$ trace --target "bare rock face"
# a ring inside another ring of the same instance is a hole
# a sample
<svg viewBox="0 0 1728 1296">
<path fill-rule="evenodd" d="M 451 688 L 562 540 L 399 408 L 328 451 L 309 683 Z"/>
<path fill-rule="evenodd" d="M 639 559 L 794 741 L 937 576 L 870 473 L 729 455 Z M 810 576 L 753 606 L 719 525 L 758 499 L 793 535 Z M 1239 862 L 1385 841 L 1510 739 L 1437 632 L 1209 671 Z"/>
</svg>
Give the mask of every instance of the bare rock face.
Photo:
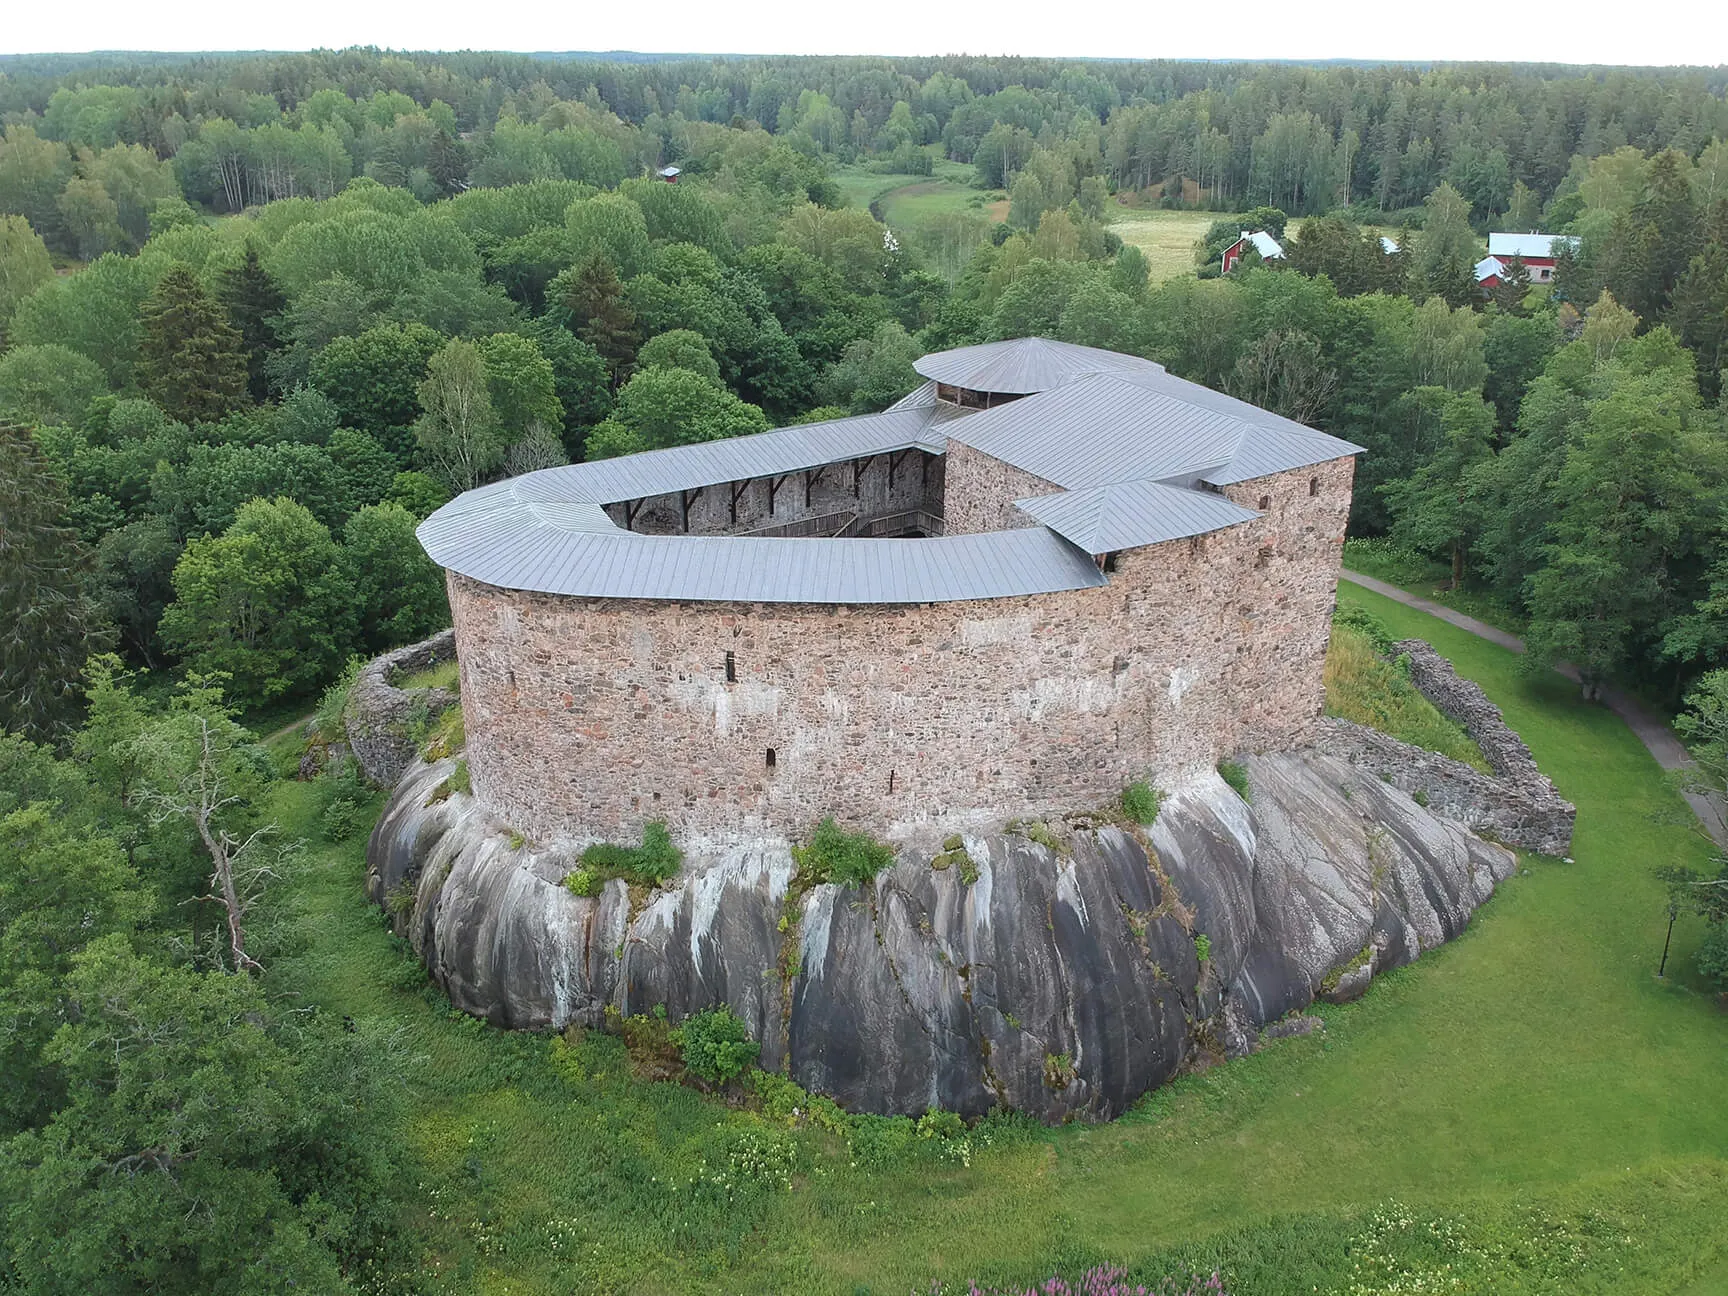
<svg viewBox="0 0 1728 1296">
<path fill-rule="evenodd" d="M 1457 934 L 1516 863 L 1511 853 L 1435 816 L 1372 773 L 1314 749 L 1247 757 L 1251 803 L 1209 771 L 1170 794 L 1151 830 L 1053 824 L 1044 845 L 1012 832 L 964 838 L 968 862 L 932 868 L 931 852 L 909 848 L 869 886 L 800 888 L 785 840 L 686 846 L 686 869 L 674 885 L 642 898 L 615 879 L 595 898 L 578 898 L 562 885 L 576 852 L 524 844 L 465 793 L 439 797 L 454 761 L 409 768 L 369 843 L 370 885 L 458 1007 L 509 1028 L 598 1024 L 608 1003 L 633 1014 L 664 1003 L 673 1018 L 726 1002 L 763 1044 L 761 1062 L 855 1110 L 915 1114 L 937 1105 L 972 1116 L 1001 1104 L 1051 1119 L 1112 1116 L 1179 1071 L 1254 1047 L 1261 1029 L 1325 995 L 1335 999 Z"/>
</svg>

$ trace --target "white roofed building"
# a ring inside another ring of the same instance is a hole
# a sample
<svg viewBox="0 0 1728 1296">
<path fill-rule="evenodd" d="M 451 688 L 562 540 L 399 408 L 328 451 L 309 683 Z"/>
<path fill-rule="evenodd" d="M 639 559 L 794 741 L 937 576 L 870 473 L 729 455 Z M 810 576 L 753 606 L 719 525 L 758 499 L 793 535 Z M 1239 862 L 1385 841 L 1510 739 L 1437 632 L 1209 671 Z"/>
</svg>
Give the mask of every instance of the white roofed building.
<svg viewBox="0 0 1728 1296">
<path fill-rule="evenodd" d="M 1264 231 L 1242 231 L 1238 240 L 1223 251 L 1221 264 L 1223 273 L 1229 273 L 1239 262 L 1246 251 L 1251 247 L 1265 261 L 1281 260 L 1285 258 L 1285 252 L 1276 238 Z"/>
<path fill-rule="evenodd" d="M 1493 287 L 1514 257 L 1520 258 L 1528 269 L 1532 283 L 1543 284 L 1552 282 L 1559 253 L 1562 248 L 1575 249 L 1578 243 L 1577 236 L 1551 234 L 1494 232 L 1489 235 L 1488 257 L 1476 266 L 1478 284 L 1484 287 Z M 1493 283 L 1489 282 L 1488 275 L 1493 276 Z"/>
</svg>

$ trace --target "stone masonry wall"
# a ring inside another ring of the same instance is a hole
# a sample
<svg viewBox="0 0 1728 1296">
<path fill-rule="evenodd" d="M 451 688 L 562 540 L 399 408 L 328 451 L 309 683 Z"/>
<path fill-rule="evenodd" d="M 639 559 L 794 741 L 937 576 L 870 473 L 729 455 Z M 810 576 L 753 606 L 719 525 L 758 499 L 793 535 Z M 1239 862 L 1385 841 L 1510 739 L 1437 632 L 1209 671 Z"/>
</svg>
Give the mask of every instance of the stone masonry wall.
<svg viewBox="0 0 1728 1296">
<path fill-rule="evenodd" d="M 405 689 L 396 686 L 398 676 L 411 675 L 452 659 L 456 654 L 455 632 L 446 629 L 430 638 L 379 657 L 367 664 L 355 679 L 344 708 L 343 719 L 353 754 L 367 778 L 376 785 L 391 788 L 420 753 L 411 730 L 415 718 L 433 719 L 457 703 L 456 695 L 441 687 Z"/>
<path fill-rule="evenodd" d="M 734 521 L 731 483 L 705 487 L 690 507 L 689 534 L 730 534 L 849 510 L 865 517 L 922 509 L 941 516 L 944 487 L 944 457 L 912 449 L 893 455 L 876 455 L 860 467 L 848 461 L 807 472 L 793 472 L 776 488 L 770 513 L 768 478 L 749 480 L 738 497 Z M 679 534 L 683 532 L 681 501 L 675 494 L 649 497 L 637 512 L 631 529 L 646 534 Z M 619 527 L 625 525 L 625 512 L 621 504 L 607 509 Z M 806 477 L 813 479 L 806 492 Z"/>
<path fill-rule="evenodd" d="M 959 535 L 1023 528 L 1037 525 L 1036 519 L 1014 506 L 1014 500 L 1057 492 L 1061 487 L 958 441 L 948 442 L 944 507 L 946 520 L 945 535 Z"/>
<path fill-rule="evenodd" d="M 1569 852 L 1576 807 L 1561 797 L 1551 781 L 1542 774 L 1526 744 L 1506 722 L 1501 711 L 1476 682 L 1459 677 L 1453 664 L 1424 640 L 1412 639 L 1394 643 L 1393 652 L 1408 659 L 1411 682 L 1436 708 L 1462 726 L 1479 747 L 1500 784 L 1514 792 L 1521 806 L 1528 805 L 1531 822 L 1547 825 L 1545 831 L 1526 831 L 1523 837 L 1502 836 L 1502 840 L 1554 855 L 1565 855 Z"/>
<path fill-rule="evenodd" d="M 1447 757 L 1402 742 L 1380 732 L 1336 717 L 1322 719 L 1313 744 L 1318 750 L 1374 773 L 1387 783 L 1419 799 L 1423 807 L 1492 841 L 1562 857 L 1570 851 L 1575 809 L 1556 794 L 1550 784 L 1545 790 L 1488 775 Z"/>
<path fill-rule="evenodd" d="M 1107 587 L 1040 596 L 950 604 L 834 606 L 580 599 L 503 590 L 450 574 L 449 587 L 460 657 L 470 775 L 476 795 L 510 824 L 539 838 L 635 835 L 647 819 L 666 818 L 676 833 L 726 835 L 764 830 L 802 836 L 826 813 L 877 831 L 922 822 L 972 822 L 1100 805 L 1133 779 L 1167 780 L 1239 751 L 1286 748 L 1307 740 L 1322 709 L 1322 671 L 1354 464 L 1344 459 L 1231 487 L 1232 498 L 1272 497 L 1267 516 L 1249 525 L 1123 553 Z"/>
</svg>

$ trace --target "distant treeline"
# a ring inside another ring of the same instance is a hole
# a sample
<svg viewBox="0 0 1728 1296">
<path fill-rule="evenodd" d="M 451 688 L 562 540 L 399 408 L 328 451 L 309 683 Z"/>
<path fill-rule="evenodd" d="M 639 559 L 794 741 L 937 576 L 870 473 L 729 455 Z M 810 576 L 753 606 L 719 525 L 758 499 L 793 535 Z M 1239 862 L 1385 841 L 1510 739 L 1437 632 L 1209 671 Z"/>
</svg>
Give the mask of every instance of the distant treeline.
<svg viewBox="0 0 1728 1296">
<path fill-rule="evenodd" d="M 1434 67 L 1099 61 L 967 57 L 630 59 L 472 53 L 417 55 L 355 50 L 255 56 L 49 56 L 0 62 L 0 124 L 29 130 L 76 153 L 136 144 L 173 167 L 184 195 L 220 210 L 293 195 L 327 196 L 356 174 L 431 194 L 466 182 L 462 161 L 483 172 L 478 184 L 561 177 L 603 185 L 670 161 L 701 171 L 716 161 L 711 128 L 761 129 L 808 155 L 916 166 L 931 144 L 952 160 L 976 164 L 982 184 L 1006 187 L 1041 153 L 1060 157 L 1074 184 L 1098 174 L 1114 189 L 1186 191 L 1219 210 L 1268 203 L 1299 214 L 1358 204 L 1382 212 L 1414 207 L 1443 180 L 1460 190 L 1478 222 L 1513 209 L 1522 185 L 1539 205 L 1565 194 L 1588 159 L 1630 145 L 1646 155 L 1668 148 L 1695 155 L 1713 136 L 1728 134 L 1727 70 L 1642 70 L 1497 63 Z M 514 137 L 524 125 L 556 137 L 533 149 Z"/>
</svg>

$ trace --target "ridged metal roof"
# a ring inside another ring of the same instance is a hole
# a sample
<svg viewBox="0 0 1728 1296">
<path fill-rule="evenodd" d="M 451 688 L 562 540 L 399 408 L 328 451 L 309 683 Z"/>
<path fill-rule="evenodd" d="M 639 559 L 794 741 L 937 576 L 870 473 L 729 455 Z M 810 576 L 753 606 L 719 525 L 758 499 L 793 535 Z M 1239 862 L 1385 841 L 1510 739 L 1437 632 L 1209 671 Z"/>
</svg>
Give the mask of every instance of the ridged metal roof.
<svg viewBox="0 0 1728 1296">
<path fill-rule="evenodd" d="M 583 499 L 603 503 L 614 503 L 724 483 L 771 476 L 913 447 L 938 455 L 946 449 L 945 437 L 932 431 L 934 408 L 898 408 L 876 414 L 803 425 L 758 434 L 641 453 L 538 471 L 517 479 L 517 494 L 531 500 Z"/>
<path fill-rule="evenodd" d="M 1213 531 L 1257 516 L 1215 495 L 1187 488 L 1198 481 L 1218 485 L 1357 453 L 1360 448 L 1172 376 L 1152 362 L 1038 338 L 926 356 L 918 365 L 932 379 L 1002 392 L 988 383 L 1042 381 L 1052 388 L 988 411 L 966 412 L 936 399 L 933 380 L 882 413 L 535 472 L 466 492 L 424 521 L 416 532 L 432 560 L 451 571 L 504 588 L 586 597 L 842 604 L 945 602 L 1048 593 L 1107 584 L 1090 555 Z M 616 526 L 604 505 L 786 473 L 912 448 L 942 454 L 950 435 L 1068 489 L 1021 503 L 1042 526 L 993 533 L 912 540 L 640 535 Z"/>
<path fill-rule="evenodd" d="M 913 367 L 920 375 L 937 382 L 983 392 L 1022 395 L 1047 392 L 1088 374 L 1113 372 L 1122 373 L 1164 372 L 1161 365 L 1138 357 L 1042 338 L 1024 338 L 954 349 L 922 357 Z"/>
<path fill-rule="evenodd" d="M 1359 453 L 1363 448 L 1159 370 L 1155 373 L 1087 375 L 1061 387 L 970 416 L 945 428 L 948 437 L 1012 464 L 1047 481 L 1070 490 L 1133 480 L 1201 481 L 1218 486 Z"/>
<path fill-rule="evenodd" d="M 1220 495 L 1142 480 L 1049 494 L 1016 501 L 1017 506 L 1088 553 L 1096 555 L 1203 534 L 1257 518 L 1259 514 L 1234 503 Z"/>
<path fill-rule="evenodd" d="M 913 540 L 640 535 L 619 530 L 567 529 L 536 507 L 518 504 L 492 513 L 483 532 L 466 526 L 446 532 L 436 515 L 421 527 L 421 540 L 438 563 L 480 582 L 511 589 L 600 598 L 842 604 L 948 602 L 1046 593 L 1105 585 L 1106 580 L 1089 556 L 1046 528 Z"/>
<path fill-rule="evenodd" d="M 1556 257 L 1561 247 L 1569 248 L 1577 245 L 1577 236 L 1535 233 L 1491 232 L 1489 236 L 1488 250 L 1491 257 L 1506 259 L 1517 256 L 1527 259 Z"/>
</svg>

